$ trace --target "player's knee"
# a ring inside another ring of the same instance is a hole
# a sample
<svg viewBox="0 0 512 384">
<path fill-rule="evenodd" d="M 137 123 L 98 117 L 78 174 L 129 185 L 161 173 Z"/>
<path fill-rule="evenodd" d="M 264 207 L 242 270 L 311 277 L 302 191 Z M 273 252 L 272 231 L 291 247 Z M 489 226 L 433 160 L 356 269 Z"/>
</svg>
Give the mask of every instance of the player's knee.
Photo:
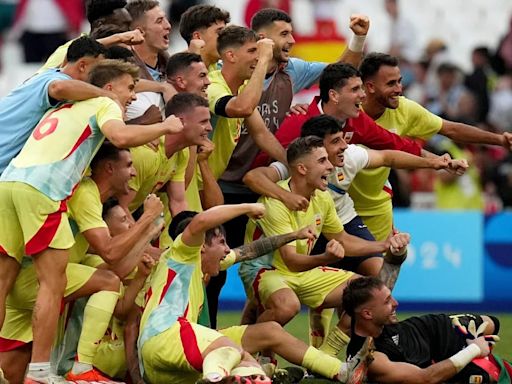
<svg viewBox="0 0 512 384">
<path fill-rule="evenodd" d="M 283 304 L 275 309 L 274 310 L 275 316 L 274 320 L 281 324 L 285 324 L 292 319 L 299 313 L 300 309 L 300 302 L 296 301 L 291 301 Z"/>
<path fill-rule="evenodd" d="M 498 335 L 500 330 L 500 322 L 498 318 L 494 316 L 490 315 L 486 315 L 488 316 L 482 316 L 484 317 L 484 320 L 489 321 L 490 319 L 490 326 L 487 327 L 488 332 L 487 330 L 486 334 L 491 334 Z M 485 319 L 485 317 L 486 317 L 489 319 Z M 492 329 L 490 328 L 491 326 L 492 328 Z"/>
<path fill-rule="evenodd" d="M 120 289 L 121 282 L 119 277 L 113 272 L 109 270 L 99 270 L 96 272 L 101 272 L 100 277 L 102 281 L 101 282 L 101 290 L 110 291 L 114 291 L 118 292 Z"/>
<path fill-rule="evenodd" d="M 262 331 L 261 329 L 263 335 L 271 340 L 277 342 L 279 338 L 283 331 L 283 327 L 278 322 L 274 321 L 267 321 L 269 322 L 261 323 L 262 327 Z"/>
</svg>

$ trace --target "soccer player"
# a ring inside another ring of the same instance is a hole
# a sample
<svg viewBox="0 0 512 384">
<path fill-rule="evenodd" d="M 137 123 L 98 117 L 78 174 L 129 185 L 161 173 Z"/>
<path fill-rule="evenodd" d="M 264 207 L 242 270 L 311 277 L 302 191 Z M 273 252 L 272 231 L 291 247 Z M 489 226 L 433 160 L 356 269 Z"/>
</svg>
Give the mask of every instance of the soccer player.
<svg viewBox="0 0 512 384">
<path fill-rule="evenodd" d="M 344 230 L 335 208 L 332 198 L 327 190 L 329 176 L 333 170 L 322 140 L 314 135 L 295 140 L 288 148 L 287 157 L 291 178 L 277 184 L 282 188 L 300 195 L 310 200 L 306 211 L 291 211 L 279 200 L 267 197 L 259 198 L 269 213 L 264 218 L 257 221 L 249 220 L 246 232 L 246 241 L 254 240 L 262 235 L 271 236 L 280 233 L 286 233 L 306 225 L 313 225 L 318 236 L 321 232 L 329 241 L 323 254 L 317 255 L 310 255 L 316 241 L 298 241 L 282 247 L 273 253 L 272 269 L 261 269 L 254 281 L 254 295 L 265 311 L 258 317 L 258 322 L 274 320 L 283 325 L 290 321 L 300 310 L 300 304 L 304 304 L 311 308 L 337 308 L 341 306 L 341 294 L 348 280 L 352 279 L 356 276 L 351 272 L 325 266 L 333 263 L 344 257 L 345 253 L 354 256 L 383 252 L 392 247 L 393 253 L 402 251 L 408 244 L 410 237 L 406 234 L 396 234 L 386 242 L 368 241 L 349 234 Z M 340 320 L 327 339 L 337 336 L 346 341 L 347 337 L 343 332 L 344 326 Z"/>
<path fill-rule="evenodd" d="M 161 121 L 165 104 L 176 92 L 170 85 L 165 82 L 165 71 L 168 58 L 169 39 L 171 27 L 165 13 L 160 7 L 158 1 L 152 0 L 135 0 L 129 2 L 126 7 L 132 18 L 131 28 L 141 30 L 145 40 L 140 44 L 131 47 L 134 54 L 134 62 L 139 66 L 141 79 L 149 80 L 154 89 L 146 89 L 138 95 L 138 100 L 129 107 L 127 112 L 128 124 L 151 124 Z"/>
<path fill-rule="evenodd" d="M 485 131 L 472 126 L 443 119 L 433 114 L 418 104 L 402 96 L 402 85 L 398 59 L 390 55 L 379 53 L 371 53 L 366 56 L 361 65 L 360 70 L 367 96 L 362 105 L 363 110 L 379 125 L 400 135 L 427 140 L 437 133 L 444 135 L 457 142 L 478 144 L 499 145 L 508 149 L 512 148 L 512 134 L 508 132 L 498 134 Z M 390 190 L 387 180 L 390 171 L 387 167 L 374 170 L 361 172 L 355 179 L 349 192 L 354 201 L 356 209 L 376 239 L 385 239 L 392 227 L 392 206 Z"/>
<path fill-rule="evenodd" d="M 69 262 L 66 268 L 67 281 L 64 296 L 65 302 L 70 302 L 80 297 L 92 295 L 85 308 L 86 317 L 81 328 L 81 335 L 78 344 L 78 354 L 72 374 L 84 381 L 96 381 L 105 379 L 92 370 L 92 362 L 98 347 L 98 342 L 104 334 L 117 302 L 120 287 L 119 277 L 103 268 L 108 268 L 124 278 L 140 260 L 140 249 L 145 247 L 155 235 L 154 220 L 159 218 L 162 211 L 162 203 L 154 196 L 147 201 L 146 213 L 128 234 L 124 236 L 111 237 L 102 218 L 102 201 L 113 195 L 120 195 L 126 193 L 129 179 L 135 174 L 128 149 L 119 149 L 105 141 L 91 163 L 91 177 L 82 180 L 68 203 L 69 214 L 72 221 L 72 227 L 76 228 L 75 245 L 71 248 Z M 37 294 L 37 280 L 33 264 L 25 260 L 22 269 L 8 298 L 6 322 L 2 329 L 0 347 L 2 354 L 0 358 L 10 380 L 14 382 L 21 381 L 30 357 L 30 346 L 32 335 L 30 320 Z M 93 247 L 97 255 L 87 255 L 89 247 Z"/>
<path fill-rule="evenodd" d="M 251 28 L 258 34 L 259 38 L 270 38 L 274 43 L 272 59 L 268 66 L 267 72 L 264 80 L 263 91 L 258 102 L 258 109 L 269 131 L 275 133 L 285 117 L 290 108 L 294 94 L 318 82 L 321 74 L 327 64 L 319 62 L 309 62 L 288 56 L 295 42 L 293 35 L 292 21 L 289 15 L 280 9 L 267 8 L 259 11 L 254 15 L 251 21 Z M 224 175 L 221 179 L 226 185 L 222 188 L 226 195 L 240 193 L 237 189 L 243 188 L 242 178 L 249 169 L 258 152 L 258 148 L 246 130 L 242 130 L 239 140 Z M 355 35 L 347 50 L 342 55 L 340 60 L 355 66 L 359 65 L 362 55 L 364 41 L 369 28 L 369 21 L 366 16 L 358 15 L 352 15 L 350 22 L 350 26 Z M 230 197 L 226 196 L 226 202 L 231 203 Z M 241 232 L 239 242 L 243 241 Z M 237 188 L 230 184 L 237 184 Z M 358 41 L 356 45 L 354 39 Z"/>
<path fill-rule="evenodd" d="M 230 16 L 228 12 L 212 5 L 206 4 L 200 4 L 190 7 L 181 15 L 179 27 L 180 29 L 180 34 L 189 47 L 189 51 L 198 54 L 200 54 L 208 70 L 213 71 L 219 69 L 217 65 L 220 57 L 217 47 L 217 41 L 219 33 L 223 30 L 230 21 Z M 195 51 L 199 48 L 199 52 Z"/>
<path fill-rule="evenodd" d="M 311 118 L 303 125 L 301 131 L 301 137 L 316 136 L 322 138 L 330 162 L 334 167 L 333 171 L 328 178 L 328 190 L 334 200 L 337 214 L 343 224 L 344 230 L 353 235 L 371 241 L 375 240 L 362 221 L 355 210 L 353 202 L 347 191 L 356 175 L 363 169 L 372 169 L 383 166 L 410 169 L 423 168 L 444 169 L 450 166 L 449 158 L 443 157 L 422 158 L 402 151 L 386 150 L 378 151 L 357 146 L 352 144 L 348 145 L 343 138 L 344 133 L 342 123 L 334 117 L 327 115 L 322 115 Z M 296 210 L 306 209 L 309 201 L 305 198 L 285 190 L 274 183 L 289 178 L 288 167 L 275 161 L 270 167 L 253 169 L 244 177 L 244 181 L 252 190 L 261 195 L 275 198 L 281 200 L 289 209 Z M 346 256 L 332 266 L 366 275 L 377 276 L 382 266 L 382 253 L 358 257 Z M 316 243 L 316 251 L 321 251 Z M 254 261 L 262 261 L 261 258 Z"/>
<path fill-rule="evenodd" d="M 270 383 L 257 363 L 248 353 L 254 353 L 263 349 L 271 349 L 295 364 L 302 364 L 308 368 L 327 377 L 345 382 L 357 365 L 353 362 L 346 365 L 305 344 L 287 333 L 276 323 L 264 323 L 255 325 L 230 327 L 219 332 L 196 324 L 198 314 L 204 299 L 202 286 L 204 277 L 218 274 L 222 260 L 227 259 L 231 263 L 260 255 L 297 238 L 313 238 L 309 228 L 269 238 L 232 250 L 227 245 L 221 223 L 241 214 L 248 214 L 254 217 L 261 217 L 265 210 L 261 204 L 220 205 L 198 214 L 183 212 L 173 219 L 170 231 L 175 237 L 172 248 L 165 253 L 151 281 L 151 293 L 142 317 L 139 350 L 144 377 L 151 383 L 187 383 L 196 381 L 202 372 L 204 384 L 259 374 L 261 383 Z M 244 382 L 239 378 L 237 382 Z"/>
<path fill-rule="evenodd" d="M 50 376 L 49 355 L 55 334 L 60 302 L 65 285 L 65 269 L 68 259 L 68 251 L 74 243 L 66 212 L 66 201 L 72 194 L 94 154 L 106 136 L 115 146 L 124 147 L 140 145 L 167 133 L 180 131 L 183 125 L 172 115 L 163 123 L 143 127 L 135 126 L 127 127 L 123 121 L 123 109 L 135 98 L 134 89 L 138 73 L 134 65 L 113 60 L 106 60 L 95 66 L 90 75 L 90 83 L 115 93 L 119 104 L 106 97 L 94 98 L 79 103 L 67 104 L 49 111 L 37 125 L 21 151 L 11 162 L 0 177 L 1 225 L 4 230 L 0 236 L 1 251 L 0 255 L 1 307 L 3 319 L 5 298 L 12 286 L 19 271 L 21 259 L 25 255 L 31 256 L 34 262 L 39 284 L 39 289 L 34 312 L 32 362 L 29 368 L 29 378 L 38 382 L 48 382 Z"/>
<path fill-rule="evenodd" d="M 130 31 L 130 26 L 132 19 L 126 8 L 127 0 L 88 0 L 86 4 L 86 17 L 90 24 L 90 31 L 89 36 L 94 35 L 96 31 L 106 25 L 111 24 L 116 25 L 119 32 L 105 38 L 98 39 L 98 42 L 107 47 L 119 44 L 140 44 L 144 38 L 139 30 Z M 67 61 L 66 58 L 67 51 L 70 45 L 75 40 L 71 40 L 61 46 L 50 56 L 42 67 L 38 70 L 38 74 L 52 68 L 57 68 L 65 65 Z"/>
<path fill-rule="evenodd" d="M 203 97 L 190 93 L 177 93 L 169 102 L 166 107 L 166 115 L 177 115 L 182 121 L 184 127 L 181 133 L 174 135 L 167 135 L 161 138 L 156 151 L 152 146 L 147 145 L 131 149 L 134 164 L 137 174 L 129 183 L 130 189 L 127 195 L 120 197 L 120 203 L 128 212 L 133 212 L 140 207 L 149 193 L 156 193 L 161 190 L 165 191 L 164 202 L 167 207 L 163 212 L 167 212 L 166 225 L 170 223 L 170 218 L 183 210 L 187 209 L 187 202 L 185 198 L 185 172 L 189 158 L 189 146 L 200 145 L 208 142 L 207 136 L 212 130 L 207 100 Z M 168 236 L 163 236 L 164 243 L 163 247 L 170 246 Z"/>
<path fill-rule="evenodd" d="M 365 97 L 365 93 L 362 84 L 360 72 L 349 64 L 334 63 L 327 66 L 322 73 L 319 83 L 320 95 L 314 98 L 305 114 L 292 115 L 286 118 L 276 133 L 276 137 L 283 146 L 287 147 L 291 141 L 300 136 L 301 127 L 309 118 L 323 114 L 330 115 L 340 120 L 344 125 L 344 140 L 349 144 L 362 144 L 373 149 L 393 149 L 405 151 L 415 155 L 421 155 L 421 146 L 410 139 L 401 137 L 380 127 L 367 115 L 361 111 L 360 106 Z M 252 166 L 267 165 L 269 160 L 264 154 L 260 154 Z"/>
<path fill-rule="evenodd" d="M 364 277 L 351 281 L 343 293 L 343 307 L 352 317 L 352 337 L 346 353 L 349 357 L 358 351 L 360 343 L 369 337 L 374 337 L 375 351 L 368 367 L 368 378 L 369 382 L 390 383 L 416 383 L 471 382 L 470 375 L 481 375 L 487 378 L 484 382 L 491 382 L 485 371 L 472 363 L 473 359 L 490 355 L 489 342 L 500 340 L 497 336 L 500 324 L 498 319 L 492 316 L 483 316 L 472 314 L 454 315 L 450 316 L 442 314 L 412 317 L 403 321 L 398 321 L 396 315 L 397 302 L 392 296 L 390 291 L 379 278 L 372 277 Z"/>
<path fill-rule="evenodd" d="M 0 136 L 0 145 L 2 149 L 0 156 L 0 175 L 12 159 L 21 149 L 32 131 L 46 111 L 50 108 L 57 106 L 63 101 L 77 101 L 102 96 L 111 97 L 112 93 L 86 83 L 90 70 L 103 56 L 105 52 L 104 47 L 95 41 L 86 37 L 78 38 L 70 47 L 67 56 L 68 65 L 61 69 L 51 69 L 39 75 L 34 76 L 15 89 L 8 95 L 0 100 L 0 124 L 4 127 Z M 19 111 L 28 111 L 20 116 Z"/>
<path fill-rule="evenodd" d="M 181 52 L 173 55 L 169 58 L 166 69 L 166 74 L 167 82 L 173 85 L 177 92 L 187 92 L 194 93 L 207 99 L 207 89 L 210 84 L 210 81 L 208 77 L 208 70 L 200 55 L 188 52 Z"/>
</svg>

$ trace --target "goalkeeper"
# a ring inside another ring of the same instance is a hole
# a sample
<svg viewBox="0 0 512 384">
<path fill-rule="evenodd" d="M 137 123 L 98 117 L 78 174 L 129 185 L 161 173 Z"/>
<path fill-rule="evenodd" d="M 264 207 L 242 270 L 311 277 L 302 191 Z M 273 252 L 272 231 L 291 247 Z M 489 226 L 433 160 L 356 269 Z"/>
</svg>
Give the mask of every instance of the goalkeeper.
<svg viewBox="0 0 512 384">
<path fill-rule="evenodd" d="M 492 316 L 482 316 L 474 314 L 465 314 L 459 315 L 431 314 L 418 317 L 412 317 L 399 322 L 396 316 L 397 301 L 391 296 L 391 291 L 376 277 L 362 277 L 349 283 L 343 294 L 343 306 L 347 313 L 352 316 L 352 337 L 347 349 L 348 358 L 356 353 L 367 337 L 373 337 L 375 346 L 373 361 L 369 362 L 367 375 L 369 382 L 390 383 L 433 383 L 450 382 L 473 383 L 489 383 L 498 381 L 499 370 L 493 359 L 485 359 L 490 353 L 490 345 L 499 340 L 498 334 L 500 325 L 499 320 Z"/>
</svg>

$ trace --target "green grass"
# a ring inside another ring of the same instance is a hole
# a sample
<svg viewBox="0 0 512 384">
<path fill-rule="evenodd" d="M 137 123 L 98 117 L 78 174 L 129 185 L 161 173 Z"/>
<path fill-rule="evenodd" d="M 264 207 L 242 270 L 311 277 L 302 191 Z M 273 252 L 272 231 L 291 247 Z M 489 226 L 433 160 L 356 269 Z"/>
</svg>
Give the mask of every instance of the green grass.
<svg viewBox="0 0 512 384">
<path fill-rule="evenodd" d="M 512 361 L 512 314 L 499 314 L 494 316 L 499 318 L 501 326 L 499 332 L 501 340 L 496 346 L 494 352 L 503 358 Z M 307 313 L 301 312 L 296 318 L 285 327 L 287 331 L 307 343 L 308 341 L 308 322 Z M 226 312 L 228 311 L 219 313 L 218 323 L 218 327 L 221 328 L 238 324 L 240 320 L 240 312 Z M 402 319 L 418 314 L 416 313 L 412 313 L 402 312 L 399 317 Z"/>
</svg>

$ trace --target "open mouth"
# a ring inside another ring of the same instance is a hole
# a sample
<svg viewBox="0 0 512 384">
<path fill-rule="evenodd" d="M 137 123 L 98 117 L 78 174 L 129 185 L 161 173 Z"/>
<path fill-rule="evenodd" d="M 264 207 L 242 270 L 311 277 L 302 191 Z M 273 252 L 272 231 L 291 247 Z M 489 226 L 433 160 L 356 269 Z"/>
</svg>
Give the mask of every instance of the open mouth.
<svg viewBox="0 0 512 384">
<path fill-rule="evenodd" d="M 321 176 L 322 183 L 326 186 L 328 185 L 328 179 L 327 175 L 322 175 L 324 176 Z"/>
</svg>

